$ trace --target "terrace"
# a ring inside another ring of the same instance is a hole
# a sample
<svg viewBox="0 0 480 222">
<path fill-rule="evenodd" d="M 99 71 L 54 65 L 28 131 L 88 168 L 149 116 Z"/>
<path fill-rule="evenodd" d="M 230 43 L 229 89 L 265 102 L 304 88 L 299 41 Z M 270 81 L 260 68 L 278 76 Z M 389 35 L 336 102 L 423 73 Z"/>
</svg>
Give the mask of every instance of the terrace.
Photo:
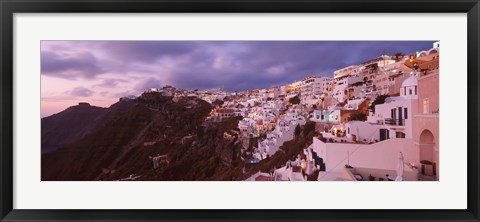
<svg viewBox="0 0 480 222">
<path fill-rule="evenodd" d="M 354 167 L 346 165 L 342 174 L 342 179 L 349 181 L 395 181 L 397 173 L 396 170 L 388 169 L 380 169 L 370 168 Z M 403 181 L 419 181 L 418 173 L 418 169 L 405 162 L 404 167 Z"/>
<path fill-rule="evenodd" d="M 372 144 L 379 141 L 359 141 L 361 140 L 354 141 L 353 138 L 351 138 L 347 137 L 340 133 L 339 136 L 333 135 L 332 133 L 328 132 L 320 132 L 324 140 L 325 138 L 325 143 L 341 143 L 360 144 Z M 320 137 L 319 139 L 321 139 Z"/>
<path fill-rule="evenodd" d="M 389 125 L 398 126 L 404 126 L 405 124 L 405 119 L 399 119 L 389 118 L 385 118 L 385 124 Z"/>
</svg>

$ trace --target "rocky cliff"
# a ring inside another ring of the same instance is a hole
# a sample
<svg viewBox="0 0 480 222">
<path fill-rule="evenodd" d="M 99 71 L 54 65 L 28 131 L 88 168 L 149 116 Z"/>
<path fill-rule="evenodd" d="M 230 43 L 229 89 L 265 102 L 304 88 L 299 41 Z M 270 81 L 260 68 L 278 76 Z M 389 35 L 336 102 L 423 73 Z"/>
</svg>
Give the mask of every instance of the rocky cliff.
<svg viewBox="0 0 480 222">
<path fill-rule="evenodd" d="M 58 120 L 63 116 L 76 115 L 82 107 L 75 107 L 53 116 L 49 119 L 42 120 L 42 144 L 63 144 L 54 151 L 42 154 L 42 180 L 116 180 L 134 178 L 138 180 L 234 180 L 241 177 L 240 145 L 235 134 L 235 130 L 241 118 L 233 118 L 217 123 L 206 123 L 205 119 L 212 109 L 212 105 L 195 97 L 172 98 L 155 93 L 146 93 L 136 99 L 131 101 L 115 111 L 108 109 L 92 108 L 80 114 L 74 122 L 80 125 L 75 129 L 70 129 L 65 135 L 75 134 L 67 139 L 58 133 L 71 126 L 72 121 L 68 124 Z M 101 120 L 96 123 L 87 124 L 80 120 L 92 121 Z"/>
</svg>

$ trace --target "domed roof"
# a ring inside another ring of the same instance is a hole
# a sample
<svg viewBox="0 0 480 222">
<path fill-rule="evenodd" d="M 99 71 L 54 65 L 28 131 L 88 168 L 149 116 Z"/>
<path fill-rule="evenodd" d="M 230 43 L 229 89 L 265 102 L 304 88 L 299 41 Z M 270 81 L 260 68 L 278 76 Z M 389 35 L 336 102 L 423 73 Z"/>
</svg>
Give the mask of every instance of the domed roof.
<svg viewBox="0 0 480 222">
<path fill-rule="evenodd" d="M 416 76 L 412 76 L 403 81 L 402 86 L 403 87 L 416 86 L 418 85 L 418 81 Z"/>
</svg>

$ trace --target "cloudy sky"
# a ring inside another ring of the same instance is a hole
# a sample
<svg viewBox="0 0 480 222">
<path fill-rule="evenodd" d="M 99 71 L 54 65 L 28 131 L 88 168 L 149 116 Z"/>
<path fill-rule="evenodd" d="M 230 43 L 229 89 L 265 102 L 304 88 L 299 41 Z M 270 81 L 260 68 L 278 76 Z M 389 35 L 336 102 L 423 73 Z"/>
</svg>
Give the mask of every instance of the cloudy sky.
<svg viewBox="0 0 480 222">
<path fill-rule="evenodd" d="M 307 75 L 332 76 L 334 70 L 371 59 L 385 52 L 391 55 L 399 51 L 407 54 L 431 48 L 433 41 L 270 41 L 41 41 L 41 75 L 42 117 L 57 113 L 79 102 L 87 102 L 97 106 L 107 107 L 116 102 L 120 96 L 140 94 L 149 87 L 161 87 L 167 84 L 186 89 L 204 89 L 222 87 L 229 92 L 283 85 L 301 79 Z"/>
</svg>

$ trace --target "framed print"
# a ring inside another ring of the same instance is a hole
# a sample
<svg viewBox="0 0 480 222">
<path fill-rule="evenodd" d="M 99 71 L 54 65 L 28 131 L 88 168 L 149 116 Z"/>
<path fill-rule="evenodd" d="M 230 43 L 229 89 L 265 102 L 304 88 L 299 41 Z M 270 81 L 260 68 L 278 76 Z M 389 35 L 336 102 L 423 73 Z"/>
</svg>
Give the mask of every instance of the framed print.
<svg viewBox="0 0 480 222">
<path fill-rule="evenodd" d="M 1 221 L 131 220 L 186 221 L 209 220 L 277 221 L 316 220 L 334 221 L 379 220 L 406 221 L 479 221 L 478 120 L 478 1 L 419 1 L 407 2 L 385 1 L 311 1 L 305 2 L 283 1 L 70 1 L 2 1 L 1 117 Z"/>
</svg>

